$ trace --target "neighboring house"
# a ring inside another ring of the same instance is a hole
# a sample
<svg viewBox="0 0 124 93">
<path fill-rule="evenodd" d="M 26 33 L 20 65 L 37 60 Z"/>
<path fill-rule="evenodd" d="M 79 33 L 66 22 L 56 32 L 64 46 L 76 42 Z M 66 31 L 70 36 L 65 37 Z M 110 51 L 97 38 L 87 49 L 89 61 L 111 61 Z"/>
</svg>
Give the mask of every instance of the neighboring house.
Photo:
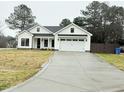
<svg viewBox="0 0 124 93">
<path fill-rule="evenodd" d="M 32 27 L 27 30 L 20 32 L 17 36 L 18 44 L 17 48 L 35 49 L 52 49 L 62 51 L 81 51 L 85 52 L 86 51 L 90 51 L 91 38 L 92 34 L 82 28 L 78 26 L 73 23 L 71 23 L 71 24 L 65 27 L 55 26 L 42 26 L 38 24 L 36 24 L 36 25 Z"/>
</svg>

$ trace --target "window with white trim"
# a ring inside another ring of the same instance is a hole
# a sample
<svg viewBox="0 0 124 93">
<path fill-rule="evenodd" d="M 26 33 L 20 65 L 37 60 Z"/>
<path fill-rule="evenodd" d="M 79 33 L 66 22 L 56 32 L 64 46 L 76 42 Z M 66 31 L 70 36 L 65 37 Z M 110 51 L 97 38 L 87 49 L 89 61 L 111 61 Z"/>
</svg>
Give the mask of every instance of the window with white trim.
<svg viewBox="0 0 124 93">
<path fill-rule="evenodd" d="M 70 31 L 72 33 L 74 33 L 74 28 L 71 28 Z"/>
<path fill-rule="evenodd" d="M 29 38 L 21 38 L 21 46 L 29 46 Z"/>
<path fill-rule="evenodd" d="M 71 41 L 71 39 L 67 39 L 67 41 Z"/>
<path fill-rule="evenodd" d="M 79 39 L 79 41 L 84 41 L 84 39 Z"/>
<path fill-rule="evenodd" d="M 37 32 L 40 32 L 40 28 L 37 28 Z"/>
<path fill-rule="evenodd" d="M 77 39 L 73 39 L 73 41 L 77 41 Z"/>
<path fill-rule="evenodd" d="M 61 39 L 61 41 L 65 41 L 65 39 Z"/>
</svg>

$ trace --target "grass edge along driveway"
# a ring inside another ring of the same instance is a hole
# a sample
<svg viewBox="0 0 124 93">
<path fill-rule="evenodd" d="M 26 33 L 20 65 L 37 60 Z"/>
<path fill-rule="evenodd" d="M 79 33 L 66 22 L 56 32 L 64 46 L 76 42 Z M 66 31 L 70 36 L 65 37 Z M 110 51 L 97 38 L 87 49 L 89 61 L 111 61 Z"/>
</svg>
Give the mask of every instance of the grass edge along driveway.
<svg viewBox="0 0 124 93">
<path fill-rule="evenodd" d="M 0 90 L 3 90 L 12 86 L 14 86 L 28 79 L 38 72 L 41 68 L 41 65 L 44 64 L 53 53 L 53 51 L 48 51 L 32 50 L 0 50 Z"/>
<path fill-rule="evenodd" d="M 111 64 L 119 69 L 124 71 L 124 54 L 119 54 L 121 55 L 116 54 L 112 54 L 102 53 L 96 53 L 96 55 L 110 64 Z"/>
</svg>

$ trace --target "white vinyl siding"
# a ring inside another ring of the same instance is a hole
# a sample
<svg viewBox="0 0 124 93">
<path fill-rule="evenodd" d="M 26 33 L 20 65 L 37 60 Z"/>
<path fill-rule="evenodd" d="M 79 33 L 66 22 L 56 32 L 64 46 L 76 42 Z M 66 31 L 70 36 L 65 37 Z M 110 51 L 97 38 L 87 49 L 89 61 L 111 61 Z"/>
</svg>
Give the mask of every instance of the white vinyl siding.
<svg viewBox="0 0 124 93">
<path fill-rule="evenodd" d="M 27 32 L 29 31 L 24 31 L 24 32 L 18 35 L 18 48 L 37 48 L 38 44 L 37 46 L 37 38 L 40 38 L 40 41 L 39 48 L 44 49 L 53 49 L 61 51 L 90 51 L 91 38 L 92 34 L 91 34 L 85 30 L 79 27 L 72 23 L 73 24 L 69 24 L 71 25 L 64 27 L 66 28 L 63 28 L 56 33 L 53 33 L 46 28 L 42 26 L 38 25 L 29 29 L 31 31 Z M 21 45 L 21 38 L 22 40 L 24 38 L 29 38 L 29 44 L 25 41 L 23 40 L 23 45 Z M 43 34 L 53 34 L 53 36 L 43 36 Z M 47 39 L 49 40 L 44 42 L 45 39 Z M 36 36 L 37 35 L 39 36 Z M 53 40 L 55 41 L 52 41 Z"/>
<path fill-rule="evenodd" d="M 17 48 L 32 48 L 32 35 L 29 33 L 28 32 L 24 32 L 24 33 L 18 36 L 18 47 Z M 26 39 L 29 39 L 29 45 L 28 45 L 28 41 Z M 23 43 L 24 45 L 21 44 L 22 43 L 22 39 L 24 42 Z M 26 42 L 27 41 L 27 42 Z M 27 43 L 27 44 L 26 44 Z"/>
</svg>

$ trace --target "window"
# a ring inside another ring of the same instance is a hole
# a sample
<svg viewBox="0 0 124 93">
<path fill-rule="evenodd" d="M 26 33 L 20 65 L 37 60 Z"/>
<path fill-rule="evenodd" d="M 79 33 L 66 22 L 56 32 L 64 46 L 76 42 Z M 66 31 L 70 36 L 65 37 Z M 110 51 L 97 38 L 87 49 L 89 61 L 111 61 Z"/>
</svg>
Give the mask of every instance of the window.
<svg viewBox="0 0 124 93">
<path fill-rule="evenodd" d="M 67 39 L 67 41 L 71 41 L 71 39 Z"/>
<path fill-rule="evenodd" d="M 73 41 L 77 41 L 77 39 L 73 39 Z"/>
<path fill-rule="evenodd" d="M 74 33 L 74 28 L 71 28 L 71 33 Z"/>
<path fill-rule="evenodd" d="M 61 39 L 61 41 L 65 41 L 65 39 Z"/>
<path fill-rule="evenodd" d="M 29 39 L 26 39 L 26 46 L 29 46 Z"/>
<path fill-rule="evenodd" d="M 37 32 L 41 31 L 40 30 L 40 28 L 37 28 Z"/>
<path fill-rule="evenodd" d="M 25 44 L 25 39 L 23 37 L 21 40 L 21 46 L 24 46 Z"/>
<path fill-rule="evenodd" d="M 84 41 L 84 39 L 79 39 L 79 41 Z"/>
<path fill-rule="evenodd" d="M 45 40 L 44 41 L 44 47 L 48 47 L 48 39 L 47 39 Z"/>
<path fill-rule="evenodd" d="M 29 46 L 29 39 L 27 38 L 22 38 L 21 41 L 21 46 Z"/>
<path fill-rule="evenodd" d="M 87 41 L 87 39 L 84 40 Z"/>
</svg>

